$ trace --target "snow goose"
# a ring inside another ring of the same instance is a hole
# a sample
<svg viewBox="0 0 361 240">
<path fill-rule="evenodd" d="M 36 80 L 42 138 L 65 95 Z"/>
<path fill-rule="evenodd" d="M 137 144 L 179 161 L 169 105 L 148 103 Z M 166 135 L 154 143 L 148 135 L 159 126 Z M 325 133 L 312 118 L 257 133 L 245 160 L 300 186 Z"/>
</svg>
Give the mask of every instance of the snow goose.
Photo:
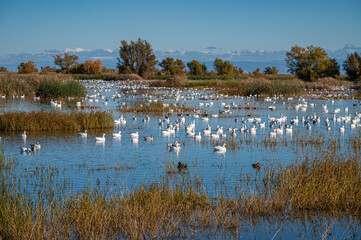
<svg viewBox="0 0 361 240">
<path fill-rule="evenodd" d="M 339 131 L 342 133 L 346 132 L 345 131 L 345 127 L 343 126 L 339 128 Z"/>
<path fill-rule="evenodd" d="M 195 140 L 200 141 L 202 137 L 201 136 L 201 132 L 199 132 L 198 135 L 193 136 L 195 137 Z"/>
<path fill-rule="evenodd" d="M 117 132 L 119 133 L 114 133 L 112 134 L 113 138 L 120 138 L 121 136 L 121 131 Z"/>
<path fill-rule="evenodd" d="M 105 142 L 105 133 L 103 133 L 102 137 L 95 137 L 95 140 L 98 142 Z"/>
<path fill-rule="evenodd" d="M 130 136 L 132 138 L 139 138 L 139 132 L 135 132 L 137 133 L 131 133 Z"/>
<path fill-rule="evenodd" d="M 22 138 L 26 138 L 27 137 L 26 132 L 25 130 L 24 133 L 20 134 L 21 139 Z"/>
<path fill-rule="evenodd" d="M 218 152 L 222 153 L 226 152 L 226 145 L 225 142 L 222 146 L 220 145 L 213 147 L 214 152 Z"/>
<path fill-rule="evenodd" d="M 85 130 L 85 132 L 78 133 L 79 136 L 82 137 L 86 138 L 87 136 L 87 130 Z"/>
<path fill-rule="evenodd" d="M 20 147 L 20 152 L 23 153 L 31 153 L 31 149 L 26 147 Z"/>
<path fill-rule="evenodd" d="M 39 142 L 36 143 L 29 146 L 31 146 L 31 150 L 35 152 L 36 151 L 41 149 L 41 146 Z"/>
</svg>

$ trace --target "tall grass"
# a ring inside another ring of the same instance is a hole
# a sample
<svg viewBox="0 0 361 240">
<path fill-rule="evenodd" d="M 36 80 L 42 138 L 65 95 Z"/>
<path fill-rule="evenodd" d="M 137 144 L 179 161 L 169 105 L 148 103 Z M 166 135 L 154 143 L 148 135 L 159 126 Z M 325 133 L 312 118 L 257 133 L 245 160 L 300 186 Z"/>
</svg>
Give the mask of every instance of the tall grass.
<svg viewBox="0 0 361 240">
<path fill-rule="evenodd" d="M 73 74 L 71 75 L 72 79 L 77 80 L 103 80 L 114 81 L 133 80 L 142 80 L 142 79 L 139 75 L 135 74 L 125 74 L 109 73 L 105 73 L 103 74 L 95 74 L 97 75 L 91 74 Z"/>
<path fill-rule="evenodd" d="M 114 122 L 112 114 L 105 112 L 74 112 L 66 113 L 58 111 L 42 111 L 38 112 L 6 112 L 0 115 L 0 131 L 6 131 L 10 132 L 17 131 L 30 131 L 34 132 L 49 131 L 57 131 L 62 130 L 64 131 L 92 129 L 98 129 L 113 128 Z"/>
<path fill-rule="evenodd" d="M 74 81 L 70 81 L 66 82 L 50 80 L 45 80 L 41 82 L 40 83 L 36 91 L 36 95 L 41 97 L 42 98 L 56 98 L 75 97 L 83 97 L 86 95 L 86 91 L 85 87 L 78 82 Z"/>
<path fill-rule="evenodd" d="M 0 94 L 8 96 L 15 95 L 19 96 L 20 95 L 33 96 L 37 95 L 44 98 L 72 97 L 81 97 L 85 96 L 86 92 L 84 87 L 76 81 L 72 81 L 71 75 L 59 74 L 51 74 L 47 75 L 41 74 L 16 74 L 10 73 L 8 74 L 0 74 Z"/>
<path fill-rule="evenodd" d="M 361 168 L 358 156 L 344 156 L 336 154 L 330 149 L 312 158 L 294 162 L 288 166 L 279 165 L 262 168 L 263 176 L 256 185 L 252 184 L 248 176 L 241 178 L 234 197 L 229 197 L 226 190 L 219 195 L 211 196 L 193 180 L 179 173 L 182 177 L 172 185 L 167 177 L 162 183 L 142 185 L 126 194 L 117 194 L 109 195 L 99 189 L 85 190 L 81 193 L 61 196 L 56 195 L 57 190 L 51 185 L 51 181 L 45 182 L 44 186 L 36 192 L 37 196 L 32 196 L 22 189 L 19 181 L 14 180 L 10 185 L 0 177 L 0 238 L 5 239 L 54 239 L 97 239 L 120 238 L 134 239 L 155 238 L 198 238 L 202 236 L 212 236 L 213 231 L 227 233 L 234 237 L 242 237 L 242 226 L 260 220 L 293 222 L 308 216 L 322 216 L 326 214 L 331 217 L 344 216 L 356 217 L 359 221 L 361 217 Z M 52 177 L 52 170 L 48 168 L 49 176 Z"/>
<path fill-rule="evenodd" d="M 4 73 L 0 75 L 0 94 L 8 96 L 15 95 L 19 95 L 34 96 L 41 82 L 46 80 L 51 81 L 68 81 L 72 80 L 71 76 L 62 74 L 53 74 L 49 75 L 35 74 L 24 74 Z"/>
<path fill-rule="evenodd" d="M 168 80 L 162 80 L 151 82 L 150 86 L 155 87 L 182 87 L 205 88 L 214 88 L 224 94 L 233 95 L 240 95 L 244 96 L 255 95 L 267 96 L 280 95 L 291 96 L 304 94 L 306 90 L 323 90 L 325 89 L 330 90 L 334 86 L 344 86 L 351 87 L 353 82 L 346 81 L 341 79 L 326 78 L 320 79 L 315 82 L 305 82 L 298 79 L 291 75 L 264 75 L 257 77 L 246 75 L 242 75 L 238 77 L 220 76 L 193 76 L 168 78 L 164 78 Z"/>
</svg>

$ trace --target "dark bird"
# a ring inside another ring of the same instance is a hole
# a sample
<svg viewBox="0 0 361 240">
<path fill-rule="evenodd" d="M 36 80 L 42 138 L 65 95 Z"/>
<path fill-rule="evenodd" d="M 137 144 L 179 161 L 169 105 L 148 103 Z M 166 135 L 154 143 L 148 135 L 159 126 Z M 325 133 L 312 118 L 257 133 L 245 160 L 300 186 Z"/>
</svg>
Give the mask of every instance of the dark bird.
<svg viewBox="0 0 361 240">
<path fill-rule="evenodd" d="M 187 169 L 188 165 L 187 167 L 187 164 L 184 164 L 180 162 L 178 162 L 177 169 L 178 167 L 178 171 L 180 171 L 184 169 Z"/>
<path fill-rule="evenodd" d="M 255 163 L 257 164 L 252 164 L 252 167 L 256 169 L 260 169 L 261 168 L 261 164 L 259 163 Z"/>
</svg>

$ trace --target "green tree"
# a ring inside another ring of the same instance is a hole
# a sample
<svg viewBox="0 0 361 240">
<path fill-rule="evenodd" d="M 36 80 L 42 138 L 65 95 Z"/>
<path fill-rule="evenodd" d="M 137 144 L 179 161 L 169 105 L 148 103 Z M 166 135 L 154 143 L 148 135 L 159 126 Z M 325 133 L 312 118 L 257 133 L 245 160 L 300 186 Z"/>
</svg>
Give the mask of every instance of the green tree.
<svg viewBox="0 0 361 240">
<path fill-rule="evenodd" d="M 115 73 L 116 72 L 115 69 L 109 68 L 107 68 L 107 67 L 103 65 L 102 68 L 102 72 L 105 73 Z"/>
<path fill-rule="evenodd" d="M 192 61 L 187 63 L 187 66 L 189 70 L 189 73 L 192 75 L 203 75 L 205 73 L 205 69 L 207 70 L 205 63 L 202 64 L 202 65 L 196 60 L 192 60 Z"/>
<path fill-rule="evenodd" d="M 353 53 L 348 55 L 344 63 L 343 64 L 343 68 L 346 72 L 349 78 L 354 81 L 361 80 L 361 59 L 360 55 L 356 52 Z"/>
<path fill-rule="evenodd" d="M 266 67 L 264 71 L 264 74 L 278 74 L 278 72 L 279 70 L 274 66 L 270 67 Z"/>
<path fill-rule="evenodd" d="M 297 46 L 293 46 L 290 51 L 286 53 L 286 61 L 289 72 L 297 75 L 300 79 L 308 81 L 313 81 L 319 78 L 324 77 L 334 77 L 339 75 L 339 65 L 335 59 L 330 59 L 327 54 L 325 50 L 319 47 L 315 47 L 311 45 L 306 48 L 301 47 Z"/>
<path fill-rule="evenodd" d="M 77 65 L 78 64 L 77 60 L 78 62 L 79 57 L 75 55 L 71 55 L 65 52 L 63 57 L 60 53 L 60 55 L 53 56 L 54 60 L 54 64 L 59 66 L 62 73 L 70 73 L 71 68 Z"/>
<path fill-rule="evenodd" d="M 182 60 L 176 59 L 174 59 L 169 57 L 167 58 L 162 60 L 162 62 L 158 65 L 163 68 L 163 72 L 164 71 L 169 75 L 180 75 L 184 74 L 186 68 Z"/>
<path fill-rule="evenodd" d="M 257 68 L 256 70 L 252 72 L 253 75 L 257 77 L 263 76 L 262 75 L 262 73 L 260 73 L 260 68 Z"/>
<path fill-rule="evenodd" d="M 44 66 L 46 67 L 41 67 L 41 69 L 40 73 L 43 74 L 48 74 L 50 72 L 55 72 L 57 71 L 56 67 Z"/>
<path fill-rule="evenodd" d="M 27 63 L 23 62 L 17 67 L 18 69 L 18 73 L 21 74 L 28 74 L 36 72 L 38 72 L 38 69 L 36 67 L 34 62 L 32 61 L 28 61 Z"/>
<path fill-rule="evenodd" d="M 7 72 L 7 68 L 3 66 L 1 67 L 0 68 L 0 72 Z"/>
<path fill-rule="evenodd" d="M 121 41 L 121 45 L 119 51 L 119 56 L 117 66 L 119 73 L 134 73 L 139 75 L 143 77 L 148 77 L 155 71 L 155 67 L 157 63 L 157 61 L 150 43 L 145 40 L 143 40 L 139 37 L 137 41 L 132 41 L 128 44 L 125 40 Z"/>
<path fill-rule="evenodd" d="M 208 71 L 207 67 L 205 63 L 202 63 L 201 67 L 202 67 L 204 73 L 207 73 Z"/>
<path fill-rule="evenodd" d="M 214 66 L 216 71 L 218 75 L 225 75 L 230 76 L 237 75 L 242 72 L 243 72 L 241 69 L 241 71 L 231 63 L 228 61 L 224 61 L 221 59 L 216 58 L 214 62 Z"/>
</svg>

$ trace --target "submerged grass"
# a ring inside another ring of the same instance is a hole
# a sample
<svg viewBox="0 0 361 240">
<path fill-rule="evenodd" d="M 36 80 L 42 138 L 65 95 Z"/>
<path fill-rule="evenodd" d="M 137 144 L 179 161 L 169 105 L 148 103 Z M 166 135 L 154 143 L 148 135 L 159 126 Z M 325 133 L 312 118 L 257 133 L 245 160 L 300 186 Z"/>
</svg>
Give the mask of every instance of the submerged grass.
<svg viewBox="0 0 361 240">
<path fill-rule="evenodd" d="M 74 112 L 66 113 L 58 111 L 41 111 L 39 112 L 5 112 L 0 115 L 0 131 L 5 131 L 9 132 L 18 131 L 30 131 L 34 132 L 47 131 L 54 131 L 63 130 L 63 131 L 74 130 L 99 129 L 114 128 L 114 121 L 111 113 L 98 111 L 96 112 Z"/>
<path fill-rule="evenodd" d="M 221 195 L 213 196 L 206 192 L 203 187 L 196 186 L 195 181 L 182 174 L 175 174 L 170 177 L 182 176 L 175 184 L 171 184 L 168 177 L 161 183 L 144 184 L 129 192 L 110 195 L 97 189 L 85 190 L 81 193 L 62 196 L 54 196 L 46 191 L 57 192 L 49 185 L 37 191 L 37 196 L 28 195 L 17 180 L 8 185 L 1 177 L 0 182 L 0 239 L 17 239 L 21 238 L 32 239 L 52 238 L 65 239 L 97 239 L 120 238 L 134 239 L 155 238 L 197 238 L 201 236 L 211 236 L 215 233 L 222 232 L 234 237 L 242 235 L 241 228 L 246 223 L 256 223 L 263 220 L 274 221 L 296 221 L 306 216 L 322 216 L 326 214 L 331 217 L 342 216 L 355 217 L 354 221 L 361 221 L 361 166 L 359 156 L 340 155 L 329 149 L 312 158 L 294 162 L 288 166 L 279 165 L 266 167 L 261 169 L 264 173 L 257 185 L 252 185 L 249 176 L 240 179 L 235 196 L 229 197 L 226 191 L 222 191 Z"/>
</svg>

